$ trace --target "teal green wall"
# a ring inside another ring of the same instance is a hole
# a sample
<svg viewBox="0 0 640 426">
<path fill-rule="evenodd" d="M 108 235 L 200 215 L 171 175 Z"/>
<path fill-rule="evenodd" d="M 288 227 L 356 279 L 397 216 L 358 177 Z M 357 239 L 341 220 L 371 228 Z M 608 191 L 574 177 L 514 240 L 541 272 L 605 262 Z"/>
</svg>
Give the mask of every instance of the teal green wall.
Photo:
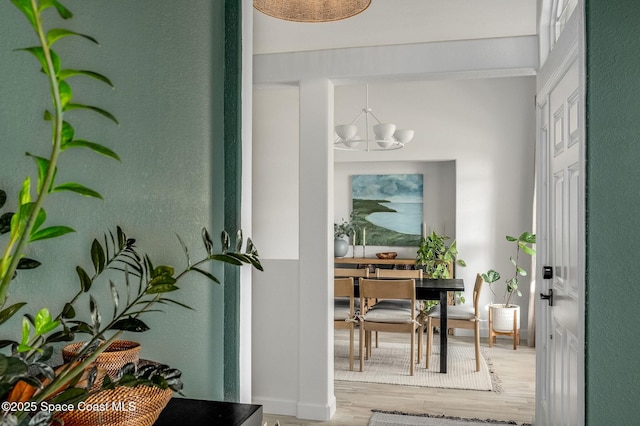
<svg viewBox="0 0 640 426">
<path fill-rule="evenodd" d="M 99 39 L 100 49 L 80 38 L 63 40 L 56 45 L 65 67 L 95 70 L 111 78 L 116 90 L 79 78 L 72 80 L 76 101 L 101 106 L 117 116 L 121 125 L 115 126 L 97 116 L 81 111 L 68 114 L 75 124 L 77 136 L 108 145 L 122 156 L 122 164 L 100 158 L 91 152 L 77 151 L 62 156 L 58 181 L 78 181 L 101 192 L 106 200 L 85 199 L 71 194 L 57 194 L 48 199 L 47 210 L 51 223 L 72 225 L 78 233 L 33 246 L 33 256 L 44 262 L 40 269 L 20 274 L 12 289 L 12 300 L 29 299 L 31 312 L 45 305 L 57 309 L 76 288 L 75 265 L 90 266 L 88 251 L 92 239 L 120 224 L 155 261 L 181 267 L 185 261 L 175 233 L 184 238 L 194 258 L 205 253 L 200 238 L 201 227 L 208 227 L 215 240 L 224 226 L 225 178 L 240 172 L 236 168 L 226 171 L 224 157 L 225 113 L 237 114 L 224 105 L 224 1 L 117 0 L 100 1 L 62 0 L 76 15 L 66 26 Z M 237 362 L 231 362 L 225 379 L 225 342 L 238 340 L 236 324 L 224 325 L 225 289 L 196 275 L 184 281 L 176 298 L 194 307 L 194 312 L 170 306 L 164 312 L 147 316 L 150 332 L 127 337 L 143 342 L 142 356 L 182 368 L 187 397 L 221 399 L 237 386 Z M 45 81 L 32 57 L 12 49 L 36 44 L 25 19 L 7 0 L 0 3 L 0 187 L 15 195 L 25 174 L 33 172 L 33 166 L 24 155 L 25 150 L 46 155 L 50 128 L 40 119 L 48 102 Z M 106 283 L 99 283 L 94 287 L 106 317 L 111 308 Z M 223 268 L 218 264 L 210 270 L 222 279 Z M 7 337 L 7 326 L 0 329 L 0 338 Z M 228 356 L 237 356 L 237 351 L 230 350 Z M 232 85 L 226 92 L 238 90 Z"/>
<path fill-rule="evenodd" d="M 224 155 L 225 173 L 224 180 L 225 184 L 224 219 L 224 229 L 240 229 L 241 171 L 241 145 L 240 141 L 241 129 L 241 82 L 242 76 L 241 57 L 242 53 L 241 44 L 242 36 L 241 13 L 241 2 L 237 0 L 225 0 L 225 40 L 224 59 L 226 79 L 224 89 Z M 224 394 L 225 400 L 239 401 L 240 342 L 239 338 L 240 318 L 240 289 L 239 282 L 240 278 L 238 268 L 231 265 L 225 265 L 225 276 L 224 319 L 225 333 Z"/>
<path fill-rule="evenodd" d="M 618 425 L 637 424 L 640 414 L 640 341 L 637 324 L 638 302 L 640 298 L 640 263 L 637 258 L 640 229 L 640 100 L 640 3 L 636 0 L 618 0 L 614 1 L 586 0 L 587 148 L 587 192 L 586 297 L 586 420 L 589 425 Z"/>
</svg>

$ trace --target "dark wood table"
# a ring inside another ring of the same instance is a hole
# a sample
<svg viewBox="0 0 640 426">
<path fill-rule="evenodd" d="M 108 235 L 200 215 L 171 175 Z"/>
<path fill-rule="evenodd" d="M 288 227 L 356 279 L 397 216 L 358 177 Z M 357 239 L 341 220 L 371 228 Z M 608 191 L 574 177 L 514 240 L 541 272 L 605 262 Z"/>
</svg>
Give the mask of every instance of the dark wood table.
<svg viewBox="0 0 640 426">
<path fill-rule="evenodd" d="M 447 352 L 448 334 L 446 331 L 448 328 L 447 309 L 448 303 L 447 296 L 447 292 L 452 291 L 456 292 L 460 291 L 464 291 L 464 283 L 462 279 L 429 279 L 425 278 L 421 279 L 415 279 L 416 285 L 416 300 L 439 300 L 441 312 L 440 315 L 440 373 L 447 373 Z M 359 297 L 358 279 L 354 279 L 355 285 L 355 296 Z"/>
<path fill-rule="evenodd" d="M 154 426 L 168 426 L 183 425 L 187 426 L 214 425 L 237 426 L 262 426 L 262 405 L 190 399 L 173 397 L 161 413 Z"/>
</svg>

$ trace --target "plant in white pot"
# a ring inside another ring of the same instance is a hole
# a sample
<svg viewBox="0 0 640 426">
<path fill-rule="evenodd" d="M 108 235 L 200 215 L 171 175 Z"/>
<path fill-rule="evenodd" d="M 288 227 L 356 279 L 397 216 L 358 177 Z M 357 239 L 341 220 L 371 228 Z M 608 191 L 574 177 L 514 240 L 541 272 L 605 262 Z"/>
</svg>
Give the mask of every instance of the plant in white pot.
<svg viewBox="0 0 640 426">
<path fill-rule="evenodd" d="M 520 257 L 521 253 L 533 256 L 536 252 L 532 245 L 536 243 L 536 235 L 528 232 L 524 232 L 518 237 L 506 236 L 507 241 L 515 244 L 516 248 L 515 257 L 510 257 L 510 261 L 513 266 L 513 272 L 505 281 L 505 288 L 501 303 L 492 303 L 490 306 L 490 331 L 489 344 L 492 345 L 495 334 L 512 334 L 514 339 L 514 350 L 519 339 L 520 319 L 520 306 L 511 303 L 513 295 L 522 296 L 519 286 L 519 278 L 527 276 L 527 272 L 520 264 Z M 488 283 L 491 290 L 496 297 L 499 297 L 494 288 L 494 284 L 501 278 L 500 274 L 496 271 L 492 269 L 482 275 L 483 280 Z"/>
<path fill-rule="evenodd" d="M 346 237 L 351 237 L 355 247 L 355 240 L 356 228 L 351 219 L 354 217 L 352 212 L 349 221 L 342 219 L 342 224 L 334 223 L 334 257 L 343 257 L 347 254 L 349 246 L 348 241 L 343 238 Z"/>
</svg>

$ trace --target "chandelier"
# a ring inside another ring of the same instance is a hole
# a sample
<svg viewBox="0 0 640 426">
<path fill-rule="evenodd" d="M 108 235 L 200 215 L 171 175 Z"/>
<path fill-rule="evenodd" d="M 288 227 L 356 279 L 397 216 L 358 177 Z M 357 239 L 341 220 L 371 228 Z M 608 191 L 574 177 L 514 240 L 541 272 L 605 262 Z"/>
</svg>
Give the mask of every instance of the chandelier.
<svg viewBox="0 0 640 426">
<path fill-rule="evenodd" d="M 254 8 L 267 15 L 280 19 L 299 22 L 327 22 L 340 20 L 352 17 L 364 11 L 370 4 L 372 0 L 253 0 Z"/>
<path fill-rule="evenodd" d="M 402 129 L 396 129 L 396 124 L 386 123 L 382 123 L 375 115 L 369 105 L 369 100 L 368 85 L 366 85 L 366 101 L 365 106 L 355 119 L 349 124 L 343 124 L 335 126 L 335 131 L 338 136 L 333 144 L 334 148 L 339 150 L 362 151 L 384 151 L 400 149 L 413 139 L 414 135 L 414 130 Z M 358 127 L 355 123 L 364 117 L 364 139 L 357 135 L 358 131 Z M 371 123 L 377 123 L 372 125 L 372 133 L 369 127 Z"/>
</svg>

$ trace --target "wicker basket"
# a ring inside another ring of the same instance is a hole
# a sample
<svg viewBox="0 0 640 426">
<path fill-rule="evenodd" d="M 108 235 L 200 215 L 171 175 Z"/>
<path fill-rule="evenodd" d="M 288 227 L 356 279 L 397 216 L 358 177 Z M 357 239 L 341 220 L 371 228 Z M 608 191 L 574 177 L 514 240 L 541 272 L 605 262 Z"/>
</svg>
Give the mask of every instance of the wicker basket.
<svg viewBox="0 0 640 426">
<path fill-rule="evenodd" d="M 103 352 L 96 358 L 95 363 L 99 368 L 103 368 L 111 378 L 114 378 L 120 369 L 127 363 L 138 364 L 141 347 L 138 342 L 123 340 L 116 340 Z M 85 342 L 78 342 L 65 346 L 62 351 L 62 354 L 65 362 L 71 361 L 81 349 Z"/>
<path fill-rule="evenodd" d="M 170 389 L 161 389 L 156 387 L 139 385 L 133 388 L 122 386 L 109 390 L 101 391 L 88 397 L 85 401 L 77 404 L 75 410 L 62 412 L 55 417 L 63 421 L 65 426 L 91 426 L 95 425 L 112 426 L 150 426 L 154 424 L 161 412 L 168 403 L 174 392 Z"/>
</svg>

